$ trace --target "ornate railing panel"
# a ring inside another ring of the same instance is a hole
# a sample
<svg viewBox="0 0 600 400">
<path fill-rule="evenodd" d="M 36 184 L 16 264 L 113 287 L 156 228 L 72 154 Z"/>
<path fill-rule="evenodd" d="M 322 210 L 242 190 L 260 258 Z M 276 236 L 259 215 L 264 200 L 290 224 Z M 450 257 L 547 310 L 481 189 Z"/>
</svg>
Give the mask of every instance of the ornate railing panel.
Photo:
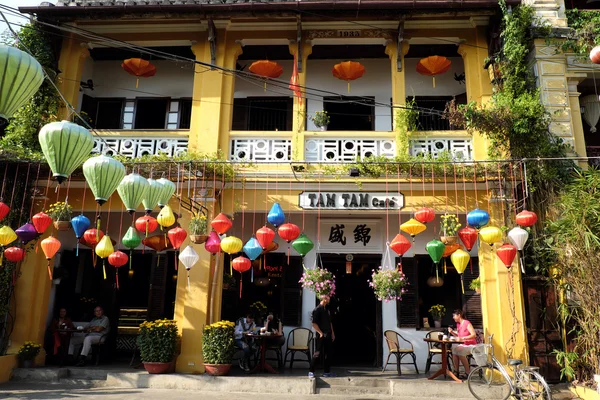
<svg viewBox="0 0 600 400">
<path fill-rule="evenodd" d="M 473 161 L 473 151 L 472 140 L 469 138 L 425 138 L 421 139 L 410 139 L 410 149 L 411 155 L 416 156 L 431 154 L 435 159 L 443 152 L 447 152 L 451 154 L 455 160 Z"/>
<path fill-rule="evenodd" d="M 291 139 L 277 138 L 260 139 L 252 138 L 238 138 L 231 140 L 229 160 L 236 161 L 245 161 L 250 162 L 254 161 L 271 162 L 275 162 L 290 161 L 292 149 Z"/>
<path fill-rule="evenodd" d="M 369 157 L 380 156 L 391 158 L 396 157 L 396 144 L 394 139 L 369 139 L 330 138 L 326 139 L 307 139 L 305 142 L 305 155 L 306 161 L 327 162 L 351 162 Z"/>
<path fill-rule="evenodd" d="M 188 150 L 188 138 L 174 138 L 154 137 L 150 138 L 136 137 L 112 137 L 96 138 L 94 147 L 92 150 L 93 153 L 100 153 L 108 155 L 120 154 L 132 158 L 136 158 L 147 155 L 156 155 L 163 154 L 171 156 L 176 156 Z"/>
</svg>

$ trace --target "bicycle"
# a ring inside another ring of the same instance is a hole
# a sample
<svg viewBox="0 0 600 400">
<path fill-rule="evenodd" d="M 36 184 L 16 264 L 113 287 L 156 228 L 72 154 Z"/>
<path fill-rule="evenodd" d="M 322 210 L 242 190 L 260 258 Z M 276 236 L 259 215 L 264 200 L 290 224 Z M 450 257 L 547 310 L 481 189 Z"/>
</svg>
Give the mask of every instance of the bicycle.
<svg viewBox="0 0 600 400">
<path fill-rule="evenodd" d="M 552 400 L 551 391 L 543 377 L 538 373 L 539 367 L 522 367 L 522 360 L 512 359 L 508 361 L 508 366 L 512 367 L 514 372 L 513 377 L 509 375 L 507 369 L 495 357 L 492 342 L 493 335 L 490 335 L 488 344 L 482 344 L 474 346 L 472 355 L 478 366 L 472 370 L 467 379 L 468 387 L 472 395 L 479 400 L 505 400 L 512 396 L 516 399 L 527 400 Z"/>
</svg>

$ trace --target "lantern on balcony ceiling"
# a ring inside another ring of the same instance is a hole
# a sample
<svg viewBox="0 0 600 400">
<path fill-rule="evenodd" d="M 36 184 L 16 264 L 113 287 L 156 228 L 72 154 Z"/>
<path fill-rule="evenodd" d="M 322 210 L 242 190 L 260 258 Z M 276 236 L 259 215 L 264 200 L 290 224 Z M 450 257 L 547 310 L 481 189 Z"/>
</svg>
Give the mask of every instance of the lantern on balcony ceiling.
<svg viewBox="0 0 600 400">
<path fill-rule="evenodd" d="M 100 155 L 89 159 L 83 164 L 83 172 L 87 182 L 91 189 L 97 202 L 101 207 L 115 191 L 125 176 L 125 168 L 122 163 L 111 157 Z"/>
<path fill-rule="evenodd" d="M 598 96 L 594 94 L 595 95 L 588 95 L 581 98 L 580 101 L 581 107 L 583 107 L 583 118 L 590 127 L 590 132 L 594 134 L 597 130 L 596 127 L 600 119 L 600 102 Z"/>
<path fill-rule="evenodd" d="M 281 65 L 273 61 L 265 60 L 260 60 L 250 64 L 249 71 L 256 75 L 260 76 L 267 79 L 275 79 L 281 76 L 283 72 Z M 264 86 L 266 92 L 266 80 Z"/>
<path fill-rule="evenodd" d="M 591 50 L 590 55 L 590 60 L 595 64 L 600 64 L 600 46 L 596 46 Z"/>
<path fill-rule="evenodd" d="M 16 234 L 23 244 L 27 244 L 29 241 L 33 240 L 37 237 L 37 233 L 38 234 L 34 225 L 30 223 L 26 223 L 20 227 L 15 231 Z"/>
<path fill-rule="evenodd" d="M 138 206 L 142 203 L 142 201 L 150 187 L 147 179 L 136 173 L 131 173 L 123 178 L 117 189 L 119 195 L 126 209 L 130 215 L 133 215 Z"/>
<path fill-rule="evenodd" d="M 167 205 L 162 208 L 156 219 L 159 225 L 163 228 L 167 228 L 175 224 L 176 219 L 174 214 L 170 206 Z"/>
<path fill-rule="evenodd" d="M 114 247 L 109 235 L 104 235 L 97 245 L 96 244 L 95 252 L 97 256 L 104 260 L 106 258 L 110 256 L 114 251 Z M 103 260 L 103 274 L 105 280 L 107 279 L 105 265 Z"/>
<path fill-rule="evenodd" d="M 15 112 L 29 101 L 38 90 L 44 79 L 44 74 L 43 69 L 39 62 L 33 57 L 26 53 L 16 48 L 2 45 L 0 48 L 0 118 L 6 120 L 10 119 Z"/>
<path fill-rule="evenodd" d="M 439 278 L 438 265 L 442 258 L 443 254 L 445 250 L 445 244 L 438 240 L 432 240 L 426 244 L 426 250 L 435 264 L 436 278 Z"/>
<path fill-rule="evenodd" d="M 484 226 L 488 224 L 490 218 L 489 214 L 485 211 L 477 208 L 467 214 L 467 223 L 471 226 L 476 229 L 480 229 Z"/>
<path fill-rule="evenodd" d="M 47 265 L 50 280 L 52 280 L 52 271 L 50 265 L 50 261 L 55 255 L 58 251 L 61 246 L 61 242 L 52 236 L 51 236 L 41 241 L 40 245 L 45 256 L 48 262 Z"/>
<path fill-rule="evenodd" d="M 148 236 L 148 234 L 153 232 L 158 228 L 158 224 L 157 220 L 153 217 L 147 215 L 138 218 L 135 223 L 135 227 L 141 232 L 145 232 L 145 236 Z"/>
<path fill-rule="evenodd" d="M 4 203 L 5 202 L 0 201 L 0 221 L 4 219 L 8 214 L 10 211 L 10 207 Z"/>
<path fill-rule="evenodd" d="M 264 250 L 266 250 L 273 241 L 275 237 L 275 232 L 271 229 L 266 226 L 263 226 L 263 227 L 257 230 L 256 235 L 255 235 L 258 241 Z"/>
<path fill-rule="evenodd" d="M 121 67 L 129 74 L 137 77 L 136 82 L 136 89 L 139 85 L 139 77 L 153 77 L 156 73 L 156 67 L 148 61 L 140 58 L 131 58 L 123 61 Z"/>
<path fill-rule="evenodd" d="M 129 269 L 132 270 L 132 266 L 131 263 L 133 254 L 132 251 L 141 244 L 142 241 L 140 237 L 136 228 L 132 226 L 130 226 L 125 234 L 121 240 L 121 242 L 126 248 L 130 249 L 129 261 L 130 261 Z"/>
<path fill-rule="evenodd" d="M 517 214 L 516 219 L 516 223 L 521 226 L 524 227 L 530 227 L 534 225 L 537 221 L 537 215 L 533 212 L 526 210 L 524 210 Z"/>
<path fill-rule="evenodd" d="M 279 203 L 275 202 L 277 203 L 274 203 L 267 216 L 267 221 L 276 227 L 277 227 L 281 225 L 285 222 L 285 216 L 283 211 Z"/>
<path fill-rule="evenodd" d="M 497 249 L 496 253 L 505 266 L 506 268 L 510 269 L 515 258 L 517 253 L 517 248 L 514 246 L 509 244 L 505 244 Z"/>
<path fill-rule="evenodd" d="M 32 223 L 34 226 L 38 234 L 43 234 L 46 230 L 52 223 L 52 219 L 49 215 L 44 212 L 39 212 L 32 217 Z"/>
<path fill-rule="evenodd" d="M 200 258 L 197 252 L 193 248 L 192 246 L 187 246 L 179 255 L 179 260 L 184 266 L 187 272 L 187 283 L 189 289 L 190 283 L 190 276 L 189 276 L 191 268 L 198 262 Z"/>
<path fill-rule="evenodd" d="M 13 262 L 19 262 L 23 260 L 25 256 L 25 250 L 22 248 L 13 246 L 8 248 L 4 251 L 4 256 L 8 261 Z"/>
<path fill-rule="evenodd" d="M 521 252 L 520 262 L 521 268 L 522 273 L 525 274 L 524 262 L 522 252 L 528 239 L 529 234 L 526 230 L 519 227 L 515 227 L 508 232 L 507 235 L 510 243 L 517 248 L 518 251 Z"/>
<path fill-rule="evenodd" d="M 314 243 L 303 233 L 301 234 L 300 234 L 298 238 L 292 242 L 292 247 L 303 257 L 307 254 L 313 249 L 314 245 Z"/>
<path fill-rule="evenodd" d="M 161 209 L 166 205 L 168 205 L 169 201 L 173 195 L 176 189 L 176 185 L 170 180 L 163 178 L 156 180 L 163 186 L 160 190 L 160 195 L 158 198 L 158 204 Z"/>
<path fill-rule="evenodd" d="M 252 268 L 252 262 L 248 258 L 241 256 L 239 256 L 234 259 L 231 264 L 232 264 L 232 268 L 234 269 L 240 273 L 240 275 L 249 270 Z M 243 280 L 242 276 L 240 276 L 240 300 L 242 297 L 242 284 Z"/>
<path fill-rule="evenodd" d="M 426 224 L 429 222 L 433 221 L 435 218 L 435 211 L 432 209 L 427 207 L 423 207 L 415 212 L 414 218 L 418 221 L 424 224 Z"/>
<path fill-rule="evenodd" d="M 211 223 L 211 227 L 219 234 L 223 234 L 227 232 L 232 226 L 232 221 L 223 213 L 221 213 L 216 216 Z"/>
<path fill-rule="evenodd" d="M 432 76 L 433 82 L 433 88 L 437 87 L 436 86 L 435 76 L 442 74 L 446 72 L 450 69 L 451 65 L 451 61 L 445 57 L 441 56 L 432 56 L 421 59 L 418 63 L 416 69 L 418 73 L 427 76 Z"/>
<path fill-rule="evenodd" d="M 480 230 L 479 233 L 481 240 L 491 246 L 495 243 L 502 241 L 502 231 L 500 228 L 493 226 L 489 226 Z"/>
<path fill-rule="evenodd" d="M 346 61 L 335 65 L 332 70 L 333 76 L 341 80 L 347 81 L 348 87 L 348 93 L 350 93 L 350 81 L 357 79 L 363 76 L 366 71 L 364 66 L 358 62 L 350 61 Z"/>
<path fill-rule="evenodd" d="M 87 217 L 81 214 L 76 216 L 71 219 L 71 224 L 73 228 L 75 235 L 78 240 L 76 250 L 76 256 L 78 256 L 79 246 L 79 241 L 87 229 L 90 227 L 91 223 Z"/>
<path fill-rule="evenodd" d="M 116 251 L 108 256 L 108 260 L 109 264 L 115 267 L 115 279 L 117 291 L 119 288 L 119 268 L 126 264 L 129 258 L 124 252 L 120 251 Z"/>
<path fill-rule="evenodd" d="M 13 229 L 8 226 L 2 226 L 0 229 L 0 251 L 4 249 L 3 248 L 7 246 L 13 242 L 17 239 L 17 236 Z M 2 258 L 0 255 L 0 267 L 2 264 Z"/>
<path fill-rule="evenodd" d="M 458 249 L 450 256 L 452 263 L 457 271 L 460 275 L 462 292 L 464 295 L 464 287 L 463 274 L 471 258 L 468 252 L 464 251 L 465 250 Z"/>
<path fill-rule="evenodd" d="M 38 138 L 43 153 L 53 173 L 59 184 L 69 177 L 71 173 L 83 163 L 89 156 L 94 145 L 94 139 L 88 130 L 77 124 L 67 121 L 61 121 L 47 124 L 41 128 Z"/>
<path fill-rule="evenodd" d="M 150 215 L 158 203 L 163 189 L 163 184 L 157 180 L 151 179 L 147 179 L 149 187 L 142 199 L 146 214 Z M 144 231 L 142 228 L 140 231 Z"/>
<path fill-rule="evenodd" d="M 421 233 L 426 230 L 426 226 L 424 224 L 413 218 L 411 218 L 411 219 L 401 225 L 400 226 L 400 230 L 410 235 L 413 240 L 413 244 L 415 240 L 415 236 Z"/>
<path fill-rule="evenodd" d="M 219 253 L 221 250 L 221 240 L 217 232 L 213 231 L 211 231 L 207 240 L 204 245 L 206 250 L 213 255 Z"/>
<path fill-rule="evenodd" d="M 399 233 L 394 238 L 390 244 L 390 248 L 396 252 L 400 257 L 400 267 L 402 263 L 402 257 L 410 248 L 412 246 L 410 241 L 403 235 Z"/>
</svg>

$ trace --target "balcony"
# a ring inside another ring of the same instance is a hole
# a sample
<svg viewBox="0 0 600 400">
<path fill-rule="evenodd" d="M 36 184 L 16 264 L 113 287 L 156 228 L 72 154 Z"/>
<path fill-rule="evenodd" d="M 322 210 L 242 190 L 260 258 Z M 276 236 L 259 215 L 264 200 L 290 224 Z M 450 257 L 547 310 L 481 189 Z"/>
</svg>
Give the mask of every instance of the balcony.
<svg viewBox="0 0 600 400">
<path fill-rule="evenodd" d="M 119 154 L 131 158 L 137 158 L 150 155 L 166 155 L 172 157 L 178 156 L 188 150 L 188 140 L 189 131 L 185 130 L 177 131 L 134 131 L 126 130 L 108 131 L 98 130 L 99 137 L 96 137 L 92 153 L 110 155 Z"/>
</svg>

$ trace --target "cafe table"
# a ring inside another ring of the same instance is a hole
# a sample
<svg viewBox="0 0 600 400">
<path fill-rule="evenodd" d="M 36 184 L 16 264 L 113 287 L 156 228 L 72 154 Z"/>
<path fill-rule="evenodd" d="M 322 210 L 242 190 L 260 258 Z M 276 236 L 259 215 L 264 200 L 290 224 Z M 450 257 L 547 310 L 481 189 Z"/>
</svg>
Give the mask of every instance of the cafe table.
<svg viewBox="0 0 600 400">
<path fill-rule="evenodd" d="M 427 379 L 432 380 L 436 378 L 441 375 L 444 375 L 445 377 L 449 376 L 457 382 L 461 383 L 462 381 L 449 369 L 448 364 L 448 347 L 453 344 L 461 344 L 465 342 L 459 340 L 439 339 L 431 337 L 433 338 L 424 338 L 423 341 L 430 343 L 437 343 L 441 344 L 441 348 L 442 352 L 441 354 L 442 360 L 441 369 Z"/>
<path fill-rule="evenodd" d="M 272 366 L 267 363 L 265 358 L 268 345 L 268 341 L 269 342 L 278 338 L 282 337 L 282 335 L 276 334 L 272 334 L 268 335 L 264 334 L 246 334 L 246 338 L 255 340 L 258 344 L 260 349 L 260 358 L 258 363 L 251 373 L 262 372 L 269 372 L 275 374 L 279 374 Z"/>
</svg>

